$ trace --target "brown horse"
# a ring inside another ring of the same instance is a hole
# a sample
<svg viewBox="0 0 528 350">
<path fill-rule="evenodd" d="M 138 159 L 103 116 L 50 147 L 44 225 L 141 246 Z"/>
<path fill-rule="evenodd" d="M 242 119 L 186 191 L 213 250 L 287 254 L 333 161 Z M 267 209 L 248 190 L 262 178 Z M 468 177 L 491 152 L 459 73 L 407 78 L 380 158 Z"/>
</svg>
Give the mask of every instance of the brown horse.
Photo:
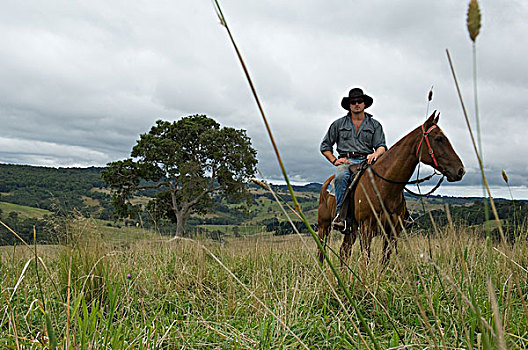
<svg viewBox="0 0 528 350">
<path fill-rule="evenodd" d="M 409 180 L 420 161 L 435 168 L 451 182 L 460 181 L 465 173 L 464 166 L 447 138 L 437 124 L 439 117 L 435 111 L 425 122 L 401 139 L 378 159 L 359 179 L 353 198 L 347 197 L 353 204 L 355 221 L 359 230 L 361 249 L 368 261 L 370 257 L 370 248 L 372 239 L 375 235 L 382 234 L 384 239 L 383 256 L 383 261 L 387 262 L 390 257 L 392 247 L 396 248 L 396 239 L 402 228 L 401 223 L 405 213 L 405 201 L 403 195 L 404 186 Z M 336 208 L 335 197 L 328 194 L 327 187 L 335 175 L 332 175 L 322 186 L 319 203 L 318 218 L 318 236 L 325 246 L 327 238 L 331 230 L 331 223 L 336 214 Z M 348 234 L 344 234 L 343 242 L 340 249 L 340 255 L 343 261 L 347 261 L 350 255 L 350 250 L 356 239 L 356 227 L 353 227 Z M 323 263 L 323 253 L 319 251 L 319 260 Z M 383 204 L 378 198 L 378 194 L 382 198 Z"/>
</svg>

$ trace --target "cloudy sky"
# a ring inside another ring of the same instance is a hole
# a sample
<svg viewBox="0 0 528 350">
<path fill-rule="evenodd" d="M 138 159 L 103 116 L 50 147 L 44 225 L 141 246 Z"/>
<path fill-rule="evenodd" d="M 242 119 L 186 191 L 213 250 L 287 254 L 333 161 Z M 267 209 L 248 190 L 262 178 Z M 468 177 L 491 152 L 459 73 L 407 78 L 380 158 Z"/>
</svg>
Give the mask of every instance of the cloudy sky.
<svg viewBox="0 0 528 350">
<path fill-rule="evenodd" d="M 114 1 L 42 0 L 1 0 L 0 8 L 0 162 L 49 166 L 99 166 L 128 156 L 140 133 L 147 132 L 157 119 L 174 120 L 193 114 L 206 114 L 224 125 L 247 130 L 259 155 L 259 168 L 268 180 L 275 181 L 281 178 L 280 172 L 255 104 L 225 30 L 221 27 L 210 0 L 118 0 Z M 439 193 L 454 195 L 481 195 L 480 178 L 473 150 L 446 57 L 446 49 L 450 49 L 473 126 L 474 122 L 472 47 L 465 24 L 468 1 L 454 0 L 429 1 L 417 0 L 386 1 L 290 0 L 222 0 L 221 5 L 255 82 L 291 179 L 301 182 L 322 182 L 332 171 L 332 167 L 319 153 L 319 144 L 331 122 L 344 114 L 339 102 L 350 88 L 359 86 L 375 99 L 369 110 L 383 125 L 390 146 L 425 119 L 427 111 L 426 95 L 434 85 L 434 98 L 428 110 L 441 111 L 440 125 L 465 163 L 467 174 L 462 182 L 454 186 L 444 185 Z M 510 198 L 500 172 L 506 169 L 514 198 L 528 198 L 528 139 L 528 94 L 526 58 L 528 54 L 528 2 L 524 0 L 479 0 L 484 25 L 477 40 L 478 92 L 484 158 L 487 173 L 495 195 Z"/>
</svg>

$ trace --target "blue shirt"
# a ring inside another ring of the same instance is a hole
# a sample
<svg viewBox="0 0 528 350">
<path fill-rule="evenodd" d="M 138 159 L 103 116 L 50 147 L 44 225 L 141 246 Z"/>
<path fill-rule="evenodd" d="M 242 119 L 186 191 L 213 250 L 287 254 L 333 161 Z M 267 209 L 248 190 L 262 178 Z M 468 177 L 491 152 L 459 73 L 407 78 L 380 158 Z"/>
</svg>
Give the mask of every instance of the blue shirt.
<svg viewBox="0 0 528 350">
<path fill-rule="evenodd" d="M 333 146 L 337 143 L 337 153 L 342 154 L 348 152 L 352 152 L 368 154 L 373 153 L 378 147 L 384 147 L 387 149 L 384 132 L 380 123 L 369 114 L 365 112 L 365 117 L 360 126 L 357 132 L 349 112 L 346 116 L 338 119 L 331 124 L 327 133 L 323 139 L 320 146 L 320 151 L 323 152 L 329 150 L 333 152 Z"/>
</svg>

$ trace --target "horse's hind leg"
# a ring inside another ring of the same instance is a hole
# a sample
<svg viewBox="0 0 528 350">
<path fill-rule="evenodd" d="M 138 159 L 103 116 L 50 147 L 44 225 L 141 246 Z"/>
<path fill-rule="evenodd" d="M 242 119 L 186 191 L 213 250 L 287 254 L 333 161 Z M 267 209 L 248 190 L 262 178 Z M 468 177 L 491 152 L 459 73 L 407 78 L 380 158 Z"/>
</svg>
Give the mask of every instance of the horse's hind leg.
<svg viewBox="0 0 528 350">
<path fill-rule="evenodd" d="M 328 239 L 331 228 L 330 224 L 328 225 L 323 225 L 319 226 L 318 234 L 319 238 L 320 241 L 323 246 L 323 249 L 326 250 L 327 241 Z M 323 264 L 324 260 L 324 253 L 319 248 L 318 251 L 318 258 L 320 263 Z"/>
</svg>

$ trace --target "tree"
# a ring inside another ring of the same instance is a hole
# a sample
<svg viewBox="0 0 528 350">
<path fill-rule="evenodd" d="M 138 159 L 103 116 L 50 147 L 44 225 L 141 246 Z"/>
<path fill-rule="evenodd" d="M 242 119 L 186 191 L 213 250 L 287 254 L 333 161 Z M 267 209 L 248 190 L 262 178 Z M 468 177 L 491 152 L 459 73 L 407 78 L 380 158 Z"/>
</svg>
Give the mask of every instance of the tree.
<svg viewBox="0 0 528 350">
<path fill-rule="evenodd" d="M 158 120 L 148 133 L 142 134 L 131 152 L 131 158 L 110 163 L 102 173 L 103 180 L 112 187 L 112 197 L 116 214 L 121 217 L 126 217 L 138 209 L 130 203 L 130 199 L 140 190 L 156 189 L 157 193 L 146 206 L 159 218 L 168 218 L 176 222 L 176 235 L 182 236 L 184 229 L 184 225 L 192 212 L 204 212 L 212 203 L 211 194 L 218 193 L 225 195 L 233 201 L 248 197 L 247 179 L 256 172 L 256 151 L 252 148 L 250 139 L 243 130 L 220 126 L 216 121 L 203 115 L 193 115 L 172 123 L 167 121 Z"/>
</svg>

